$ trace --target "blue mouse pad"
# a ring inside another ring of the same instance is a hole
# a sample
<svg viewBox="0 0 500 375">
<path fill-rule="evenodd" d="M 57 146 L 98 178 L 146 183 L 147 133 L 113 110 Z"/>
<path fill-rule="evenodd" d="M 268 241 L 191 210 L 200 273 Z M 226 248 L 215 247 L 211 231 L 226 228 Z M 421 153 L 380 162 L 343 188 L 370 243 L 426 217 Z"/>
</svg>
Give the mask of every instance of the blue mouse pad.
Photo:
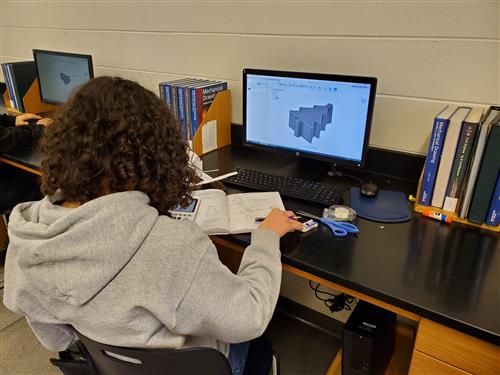
<svg viewBox="0 0 500 375">
<path fill-rule="evenodd" d="M 350 196 L 351 207 L 356 211 L 357 215 L 363 218 L 379 222 L 387 222 L 394 223 L 407 221 L 411 219 L 411 215 L 405 194 L 401 192 L 380 190 L 375 198 L 368 198 L 361 196 L 359 187 L 351 187 Z"/>
</svg>

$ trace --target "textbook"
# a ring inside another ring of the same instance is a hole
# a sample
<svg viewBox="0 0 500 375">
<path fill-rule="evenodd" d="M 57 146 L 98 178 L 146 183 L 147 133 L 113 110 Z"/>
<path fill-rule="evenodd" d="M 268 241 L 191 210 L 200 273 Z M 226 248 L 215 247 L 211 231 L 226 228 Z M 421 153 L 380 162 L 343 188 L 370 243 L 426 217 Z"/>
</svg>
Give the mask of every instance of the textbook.
<svg viewBox="0 0 500 375">
<path fill-rule="evenodd" d="M 441 158 L 438 169 L 436 180 L 432 197 L 431 205 L 435 207 L 442 208 L 444 202 L 446 191 L 450 177 L 452 165 L 456 152 L 463 121 L 470 111 L 472 109 L 468 107 L 459 107 L 452 115 L 445 139 Z"/>
<path fill-rule="evenodd" d="M 496 183 L 496 187 L 493 194 L 487 216 L 486 217 L 485 224 L 493 226 L 497 226 L 500 225 L 500 172 L 497 177 Z"/>
<path fill-rule="evenodd" d="M 14 107 L 21 112 L 25 112 L 23 99 L 29 89 L 37 77 L 36 65 L 35 65 L 34 61 L 24 61 L 20 62 L 16 62 L 3 64 L 1 66 L 5 66 L 4 75 L 6 69 L 9 83 L 8 87 L 9 89 L 9 96 Z"/>
<path fill-rule="evenodd" d="M 204 114 L 207 112 L 216 95 L 220 91 L 227 90 L 227 82 L 218 81 L 207 85 L 190 89 L 191 93 L 191 112 L 192 132 L 193 138 L 201 124 L 202 124 Z"/>
<path fill-rule="evenodd" d="M 491 106 L 485 115 L 480 128 L 479 133 L 476 137 L 476 141 L 473 150 L 473 156 L 467 174 L 464 194 L 460 204 L 459 215 L 460 218 L 467 218 L 472 197 L 483 155 L 484 150 L 491 125 L 493 123 L 500 120 L 500 107 Z"/>
<path fill-rule="evenodd" d="M 458 201 L 463 191 L 463 187 L 468 166 L 471 158 L 472 150 L 481 118 L 484 110 L 480 108 L 473 108 L 463 122 L 456 153 L 451 171 L 450 179 L 449 179 L 444 202 L 443 209 L 447 211 L 453 212 L 457 211 Z"/>
<path fill-rule="evenodd" d="M 200 204 L 194 221 L 198 224 L 205 233 L 210 235 L 221 234 L 230 234 L 247 233 L 256 229 L 260 223 L 255 221 L 258 218 L 265 217 L 274 208 L 285 209 L 279 193 L 277 192 L 256 192 L 226 195 L 223 190 L 213 189 L 193 191 L 193 198 L 198 199 Z"/>
<path fill-rule="evenodd" d="M 449 105 L 442 110 L 435 118 L 430 141 L 423 175 L 419 200 L 419 204 L 427 206 L 430 204 L 438 167 L 441 156 L 444 141 L 448 127 L 450 122 L 450 118 L 457 108 L 456 106 Z"/>
<path fill-rule="evenodd" d="M 195 78 L 186 83 L 182 83 L 177 86 L 178 98 L 178 102 L 179 120 L 181 123 L 181 129 L 184 131 L 182 132 L 187 134 L 187 140 L 192 140 L 194 135 L 192 132 L 191 111 L 190 90 L 191 87 L 198 87 L 210 81 Z"/>
<path fill-rule="evenodd" d="M 500 121 L 498 121 L 491 126 L 480 169 L 472 200 L 468 217 L 469 221 L 477 224 L 481 224 L 485 221 L 490 202 L 495 189 L 495 185 L 500 167 L 500 158 L 498 157 L 500 148 Z"/>
</svg>

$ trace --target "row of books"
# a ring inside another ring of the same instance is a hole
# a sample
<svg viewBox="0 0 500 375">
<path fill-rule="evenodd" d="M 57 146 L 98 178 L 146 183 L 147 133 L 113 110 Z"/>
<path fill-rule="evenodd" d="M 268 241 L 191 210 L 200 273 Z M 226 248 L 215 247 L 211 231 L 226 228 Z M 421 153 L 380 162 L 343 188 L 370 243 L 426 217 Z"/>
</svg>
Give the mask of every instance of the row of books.
<svg viewBox="0 0 500 375">
<path fill-rule="evenodd" d="M 207 112 L 217 93 L 221 91 L 227 90 L 227 82 L 221 81 L 207 80 L 195 78 L 186 78 L 172 81 L 163 82 L 159 84 L 160 97 L 164 100 L 180 123 L 183 139 L 187 141 L 191 141 L 202 123 L 204 114 Z"/>
<path fill-rule="evenodd" d="M 37 70 L 34 61 L 25 61 L 21 62 L 3 63 L 2 70 L 10 99 L 10 103 L 6 103 L 11 107 L 21 112 L 25 112 L 25 109 L 23 99 L 29 89 L 37 77 Z"/>
<path fill-rule="evenodd" d="M 500 106 L 491 106 L 484 112 L 482 108 L 460 107 L 450 105 L 445 108 L 435 117 L 426 161 L 424 170 L 418 203 L 425 206 L 431 206 L 455 213 L 459 218 L 467 219 L 472 223 L 496 226 L 500 224 Z"/>
</svg>

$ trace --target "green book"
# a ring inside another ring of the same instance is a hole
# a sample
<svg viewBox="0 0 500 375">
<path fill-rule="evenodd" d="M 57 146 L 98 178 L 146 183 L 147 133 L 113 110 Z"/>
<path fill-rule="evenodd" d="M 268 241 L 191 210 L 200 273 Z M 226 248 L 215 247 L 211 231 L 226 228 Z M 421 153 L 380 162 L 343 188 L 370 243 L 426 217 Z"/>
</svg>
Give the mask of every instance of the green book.
<svg viewBox="0 0 500 375">
<path fill-rule="evenodd" d="M 472 223 L 482 224 L 485 220 L 493 192 L 496 184 L 496 180 L 500 167 L 500 121 L 495 122 L 497 123 L 492 124 L 483 157 L 477 181 L 472 200 L 468 218 Z"/>
</svg>

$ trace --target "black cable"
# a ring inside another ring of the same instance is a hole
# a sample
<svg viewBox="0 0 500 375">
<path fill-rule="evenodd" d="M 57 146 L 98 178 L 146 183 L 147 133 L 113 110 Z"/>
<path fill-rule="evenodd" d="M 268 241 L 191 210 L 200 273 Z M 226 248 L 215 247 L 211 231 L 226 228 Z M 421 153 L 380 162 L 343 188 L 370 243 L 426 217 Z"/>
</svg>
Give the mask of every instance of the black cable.
<svg viewBox="0 0 500 375">
<path fill-rule="evenodd" d="M 354 297 L 343 293 L 336 295 L 332 293 L 324 291 L 318 289 L 320 285 L 318 282 L 315 288 L 310 280 L 309 285 L 311 289 L 313 289 L 315 293 L 315 297 L 324 302 L 325 306 L 329 308 L 331 312 L 336 312 L 344 310 L 352 310 L 351 305 L 354 301 Z M 324 294 L 330 296 L 330 298 L 322 298 L 318 293 Z"/>
<path fill-rule="evenodd" d="M 348 174 L 346 174 L 335 169 L 335 167 L 332 163 L 332 169 L 328 172 L 328 176 L 333 177 L 345 177 L 353 179 L 357 181 L 358 182 L 358 186 L 361 186 L 364 182 L 364 180 L 356 176 Z"/>
</svg>

